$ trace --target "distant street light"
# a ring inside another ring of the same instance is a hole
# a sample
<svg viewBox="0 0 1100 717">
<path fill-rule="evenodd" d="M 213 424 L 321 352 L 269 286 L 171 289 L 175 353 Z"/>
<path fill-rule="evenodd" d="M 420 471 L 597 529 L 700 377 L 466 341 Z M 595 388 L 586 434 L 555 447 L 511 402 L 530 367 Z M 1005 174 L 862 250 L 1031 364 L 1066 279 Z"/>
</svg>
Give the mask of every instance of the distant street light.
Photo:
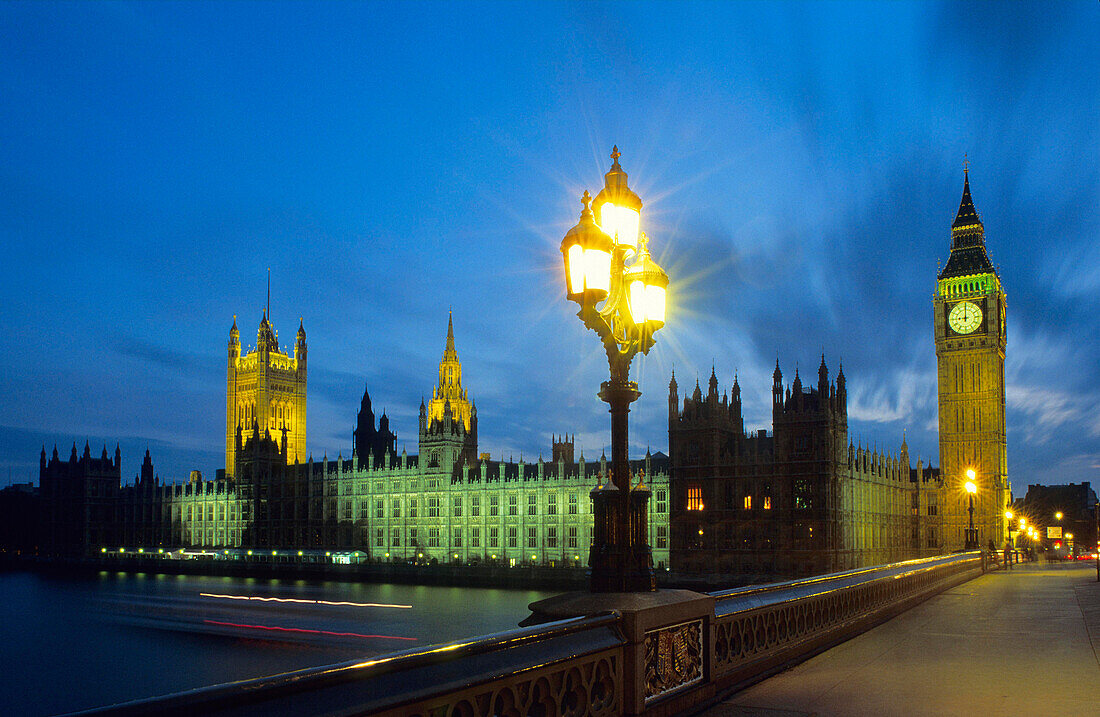
<svg viewBox="0 0 1100 717">
<path fill-rule="evenodd" d="M 1061 521 L 1063 517 L 1063 513 L 1061 511 L 1057 511 L 1055 514 L 1055 519 L 1059 521 Z"/>
<path fill-rule="evenodd" d="M 631 361 L 639 351 L 646 355 L 654 343 L 654 333 L 664 325 L 668 276 L 649 254 L 647 236 L 640 231 L 641 199 L 627 186 L 627 175 L 618 162 L 620 154 L 616 146 L 611 154 L 613 165 L 605 177 L 605 186 L 592 201 L 585 190 L 580 221 L 565 236 L 560 246 L 565 267 L 567 298 L 580 304 L 579 318 L 600 337 L 608 358 L 611 381 L 603 382 L 598 396 L 610 405 L 611 423 L 612 463 L 609 479 L 592 490 L 594 528 L 589 560 L 592 592 L 630 592 L 655 590 L 651 550 L 647 544 L 647 505 L 650 491 L 642 482 L 632 488 L 628 452 L 628 406 L 641 395 L 636 382 L 628 380 Z"/>
</svg>

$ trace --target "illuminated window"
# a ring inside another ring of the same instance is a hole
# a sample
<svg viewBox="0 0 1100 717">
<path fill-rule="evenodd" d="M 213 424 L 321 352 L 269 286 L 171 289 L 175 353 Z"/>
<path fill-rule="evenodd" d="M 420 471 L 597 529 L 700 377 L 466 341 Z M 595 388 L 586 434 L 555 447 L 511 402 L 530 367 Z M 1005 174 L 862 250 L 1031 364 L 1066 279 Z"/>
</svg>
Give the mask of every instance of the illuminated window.
<svg viewBox="0 0 1100 717">
<path fill-rule="evenodd" d="M 752 508 L 752 495 L 746 495 L 743 500 L 743 507 L 747 510 Z"/>
<path fill-rule="evenodd" d="M 667 548 L 668 543 L 667 532 L 667 526 L 658 526 L 656 529 L 656 547 L 660 549 Z"/>
<path fill-rule="evenodd" d="M 765 496 L 764 501 L 763 508 L 766 510 L 770 510 L 772 507 L 772 500 L 770 496 Z"/>
<path fill-rule="evenodd" d="M 701 488 L 700 484 L 692 484 L 688 486 L 687 493 L 687 510 L 703 510 L 703 506 Z"/>
</svg>

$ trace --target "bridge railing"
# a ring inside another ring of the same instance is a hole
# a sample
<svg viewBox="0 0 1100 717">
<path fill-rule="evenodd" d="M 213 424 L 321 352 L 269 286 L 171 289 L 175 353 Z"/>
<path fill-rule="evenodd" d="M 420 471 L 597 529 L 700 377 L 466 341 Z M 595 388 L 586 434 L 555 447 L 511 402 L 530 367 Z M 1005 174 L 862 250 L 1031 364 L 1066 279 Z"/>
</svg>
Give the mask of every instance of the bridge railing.
<svg viewBox="0 0 1100 717">
<path fill-rule="evenodd" d="M 983 573 L 986 564 L 978 551 L 923 559 L 801 580 L 701 594 L 679 591 L 627 595 L 615 612 L 558 621 L 446 644 L 126 703 L 82 714 L 159 714 L 264 715 L 273 713 L 445 717 L 473 717 L 477 715 L 671 715 L 702 707 L 739 688 L 856 635 L 942 591 Z"/>
<path fill-rule="evenodd" d="M 728 691 L 760 679 L 794 661 L 798 661 L 860 633 L 872 626 L 906 610 L 940 592 L 981 573 L 985 567 L 983 555 L 976 552 L 916 560 L 785 583 L 751 587 L 712 593 L 716 600 L 715 617 L 712 633 L 712 680 L 720 690 Z"/>
</svg>

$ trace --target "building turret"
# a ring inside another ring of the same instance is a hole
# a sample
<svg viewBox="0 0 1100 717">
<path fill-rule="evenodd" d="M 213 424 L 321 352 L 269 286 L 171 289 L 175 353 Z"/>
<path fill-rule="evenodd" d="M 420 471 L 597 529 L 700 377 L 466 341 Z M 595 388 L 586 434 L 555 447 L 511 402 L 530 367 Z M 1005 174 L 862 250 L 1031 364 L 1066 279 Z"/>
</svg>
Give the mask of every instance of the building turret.
<svg viewBox="0 0 1100 717">
<path fill-rule="evenodd" d="M 668 400 L 669 416 L 670 426 L 674 420 L 679 417 L 679 409 L 678 386 L 675 377 L 674 369 L 671 375 L 669 386 L 669 396 Z"/>
<path fill-rule="evenodd" d="M 743 435 L 744 431 L 741 392 L 736 372 L 735 379 L 731 388 L 729 412 L 730 416 L 733 421 L 738 436 Z"/>
<path fill-rule="evenodd" d="M 825 361 L 824 353 L 822 353 L 821 360 L 818 371 L 818 389 L 820 406 L 823 410 L 827 408 L 828 404 L 829 390 L 828 370 Z"/>
<path fill-rule="evenodd" d="M 147 448 L 140 471 L 140 482 L 144 484 L 151 483 L 154 479 L 154 468 L 151 459 L 150 451 Z"/>
<path fill-rule="evenodd" d="M 304 372 L 306 368 L 306 358 L 307 350 L 306 335 L 304 329 L 304 318 L 300 317 L 300 325 L 297 333 L 294 354 L 295 359 L 299 362 L 299 370 Z"/>
<path fill-rule="evenodd" d="M 387 455 L 392 458 L 396 458 L 396 434 L 390 430 L 388 417 L 384 412 L 378 423 L 377 430 L 370 396 L 366 385 L 357 417 L 356 426 L 353 432 L 353 453 L 363 465 L 376 465 L 381 464 Z"/>
<path fill-rule="evenodd" d="M 556 463 L 560 461 L 566 464 L 572 464 L 574 459 L 574 439 L 567 435 L 560 438 L 556 437 L 552 437 L 552 461 Z"/>
<path fill-rule="evenodd" d="M 843 371 L 842 362 L 839 367 L 836 383 L 836 397 L 837 409 L 842 416 L 846 416 L 847 412 L 846 401 L 846 380 Z"/>
<path fill-rule="evenodd" d="M 708 385 L 708 393 L 707 397 L 708 403 L 715 404 L 718 402 L 718 381 L 716 377 L 714 366 L 712 364 L 712 373 Z"/>
<path fill-rule="evenodd" d="M 228 346 L 228 352 L 230 360 L 231 360 L 240 356 L 240 333 L 236 323 L 236 315 L 234 315 L 229 337 Z"/>
<path fill-rule="evenodd" d="M 257 340 L 256 345 L 258 351 L 265 352 L 277 352 L 279 349 L 277 337 L 271 325 L 268 320 L 266 309 L 263 314 L 257 330 Z"/>
<path fill-rule="evenodd" d="M 778 357 L 773 375 L 772 397 L 773 399 L 773 424 L 778 417 L 782 414 L 784 402 L 784 392 L 780 367 Z"/>
</svg>

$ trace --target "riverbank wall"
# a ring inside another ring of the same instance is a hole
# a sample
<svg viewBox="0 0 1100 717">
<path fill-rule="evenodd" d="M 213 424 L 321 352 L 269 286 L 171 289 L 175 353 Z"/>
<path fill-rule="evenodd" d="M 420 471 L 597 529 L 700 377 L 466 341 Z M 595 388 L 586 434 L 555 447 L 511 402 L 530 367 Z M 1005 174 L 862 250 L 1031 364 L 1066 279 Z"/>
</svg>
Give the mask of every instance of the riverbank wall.
<svg viewBox="0 0 1100 717">
<path fill-rule="evenodd" d="M 182 574 L 280 579 L 381 583 L 547 590 L 581 590 L 587 587 L 587 569 L 566 567 L 465 565 L 413 565 L 386 563 L 328 564 L 285 562 L 254 562 L 181 559 L 158 556 L 59 558 L 19 555 L 2 555 L 0 559 L 0 570 L 30 570 L 71 574 L 75 573 L 108 571 L 112 572 Z"/>
</svg>

